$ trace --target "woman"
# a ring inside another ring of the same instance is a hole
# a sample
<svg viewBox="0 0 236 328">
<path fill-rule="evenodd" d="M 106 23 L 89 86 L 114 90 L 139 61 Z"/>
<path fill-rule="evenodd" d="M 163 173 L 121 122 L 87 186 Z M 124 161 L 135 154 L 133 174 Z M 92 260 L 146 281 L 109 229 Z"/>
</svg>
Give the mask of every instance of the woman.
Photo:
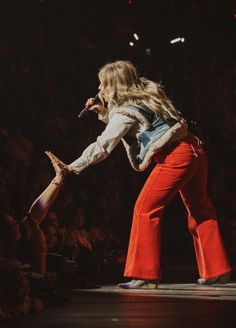
<svg viewBox="0 0 236 328">
<path fill-rule="evenodd" d="M 98 76 L 100 81 L 99 91 L 100 105 L 94 104 L 92 98 L 88 99 L 86 106 L 91 110 L 98 112 L 98 118 L 108 124 L 106 128 L 96 141 L 88 146 L 79 158 L 69 165 L 65 164 L 49 151 L 49 156 L 58 162 L 66 171 L 79 174 L 87 167 L 97 163 L 106 158 L 121 140 L 125 146 L 130 163 L 135 170 L 142 171 L 146 169 L 152 161 L 157 163 L 144 185 L 135 205 L 129 245 L 124 276 L 133 278 L 130 282 L 119 284 L 123 288 L 133 289 L 146 288 L 156 288 L 161 278 L 160 257 L 160 221 L 165 207 L 179 191 L 188 212 L 188 225 L 193 239 L 200 278 L 197 283 L 203 284 L 224 283 L 229 281 L 231 268 L 224 247 L 218 225 L 214 208 L 207 195 L 207 158 L 201 143 L 197 137 L 188 132 L 187 123 L 166 96 L 160 84 L 139 76 L 133 64 L 128 61 L 116 61 L 105 65 L 100 71 Z"/>
</svg>

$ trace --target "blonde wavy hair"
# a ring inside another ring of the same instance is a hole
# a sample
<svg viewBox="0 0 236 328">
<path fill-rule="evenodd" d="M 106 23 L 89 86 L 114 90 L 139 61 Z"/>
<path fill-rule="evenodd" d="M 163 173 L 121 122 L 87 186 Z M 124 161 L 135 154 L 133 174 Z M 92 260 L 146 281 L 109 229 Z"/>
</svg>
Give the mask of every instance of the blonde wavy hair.
<svg viewBox="0 0 236 328">
<path fill-rule="evenodd" d="M 181 114 L 175 107 L 165 93 L 161 84 L 150 80 L 144 77 L 139 77 L 138 73 L 134 65 L 129 61 L 124 61 L 122 60 L 109 63 L 102 67 L 98 73 L 98 77 L 100 81 L 100 85 L 101 91 L 99 92 L 99 96 L 104 105 L 106 101 L 108 110 L 110 110 L 114 107 L 130 104 L 140 107 L 147 107 L 165 119 L 173 118 L 178 120 L 181 118 Z"/>
</svg>

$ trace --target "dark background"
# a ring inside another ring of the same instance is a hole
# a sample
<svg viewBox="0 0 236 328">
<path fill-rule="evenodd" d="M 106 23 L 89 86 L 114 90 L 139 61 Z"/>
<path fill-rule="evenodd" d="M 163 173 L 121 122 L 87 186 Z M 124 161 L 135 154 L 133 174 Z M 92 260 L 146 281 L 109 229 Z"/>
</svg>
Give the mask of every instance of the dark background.
<svg viewBox="0 0 236 328">
<path fill-rule="evenodd" d="M 235 139 L 236 119 L 233 101 L 236 93 L 234 75 L 236 67 L 233 52 L 235 41 L 236 7 L 233 1 L 194 0 L 114 1 L 48 0 L 32 1 L 0 1 L 0 97 L 1 119 L 0 151 L 1 205 L 19 219 L 25 214 L 30 205 L 51 179 L 53 172 L 43 150 L 49 149 L 68 163 L 78 157 L 86 146 L 94 141 L 104 127 L 92 113 L 80 121 L 76 119 L 87 98 L 96 95 L 98 84 L 97 75 L 99 68 L 107 62 L 119 59 L 130 59 L 142 74 L 151 79 L 162 82 L 168 94 L 190 123 L 190 129 L 204 140 L 209 159 L 209 193 L 216 207 L 223 234 L 231 259 L 235 259 L 236 252 L 235 179 Z M 88 169 L 79 176 L 68 176 L 61 194 L 54 206 L 59 217 L 65 215 L 67 204 L 76 204 L 86 211 L 87 223 L 111 227 L 123 245 L 127 246 L 134 202 L 151 168 L 142 174 L 134 172 L 130 167 L 123 148 L 120 144 L 106 161 Z M 190 262 L 193 258 L 193 248 L 191 238 L 187 230 L 186 212 L 177 196 L 166 210 L 163 220 L 163 255 L 174 263 L 176 258 Z M 170 44 L 170 40 L 180 36 L 187 40 L 183 43 Z M 139 41 L 134 40 L 133 33 L 138 33 Z M 135 42 L 134 48 L 129 46 L 130 40 Z"/>
</svg>

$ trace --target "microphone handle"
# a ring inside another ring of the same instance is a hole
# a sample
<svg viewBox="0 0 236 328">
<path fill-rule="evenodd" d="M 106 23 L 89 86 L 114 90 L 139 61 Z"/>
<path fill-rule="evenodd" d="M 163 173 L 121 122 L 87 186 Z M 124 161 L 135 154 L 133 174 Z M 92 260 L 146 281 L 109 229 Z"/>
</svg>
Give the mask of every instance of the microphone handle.
<svg viewBox="0 0 236 328">
<path fill-rule="evenodd" d="M 79 112 L 78 118 L 82 118 L 85 114 L 86 115 L 89 110 L 86 106 L 80 113 Z"/>
<path fill-rule="evenodd" d="M 90 111 L 89 108 L 86 107 L 79 113 L 78 118 L 81 118 L 85 115 Z M 94 97 L 93 104 L 93 105 L 98 104 L 100 103 L 100 99 L 98 95 L 98 94 Z"/>
</svg>

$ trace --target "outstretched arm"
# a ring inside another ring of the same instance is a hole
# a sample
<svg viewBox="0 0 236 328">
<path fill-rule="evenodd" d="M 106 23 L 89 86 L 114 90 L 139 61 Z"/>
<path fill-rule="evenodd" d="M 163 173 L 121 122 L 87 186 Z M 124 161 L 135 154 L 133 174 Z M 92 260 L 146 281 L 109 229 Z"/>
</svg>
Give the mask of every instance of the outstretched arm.
<svg viewBox="0 0 236 328">
<path fill-rule="evenodd" d="M 91 144 L 85 149 L 80 157 L 70 164 L 68 165 L 63 162 L 58 158 L 54 154 L 50 153 L 50 156 L 55 160 L 57 164 L 67 172 L 71 172 L 76 174 L 80 174 L 84 169 L 90 166 L 98 163 L 107 158 L 123 137 L 130 129 L 135 123 L 135 119 L 121 114 L 119 113 L 115 113 L 110 120 L 105 129 L 95 142 Z"/>
<path fill-rule="evenodd" d="M 32 220 L 33 220 L 39 225 L 43 220 L 47 214 L 47 213 L 57 196 L 60 190 L 64 180 L 65 174 L 65 169 L 57 163 L 57 161 L 52 157 L 50 152 L 46 151 L 46 154 L 50 159 L 54 168 L 55 172 L 55 176 L 54 178 L 48 186 L 34 202 L 31 206 L 28 213 Z"/>
</svg>

